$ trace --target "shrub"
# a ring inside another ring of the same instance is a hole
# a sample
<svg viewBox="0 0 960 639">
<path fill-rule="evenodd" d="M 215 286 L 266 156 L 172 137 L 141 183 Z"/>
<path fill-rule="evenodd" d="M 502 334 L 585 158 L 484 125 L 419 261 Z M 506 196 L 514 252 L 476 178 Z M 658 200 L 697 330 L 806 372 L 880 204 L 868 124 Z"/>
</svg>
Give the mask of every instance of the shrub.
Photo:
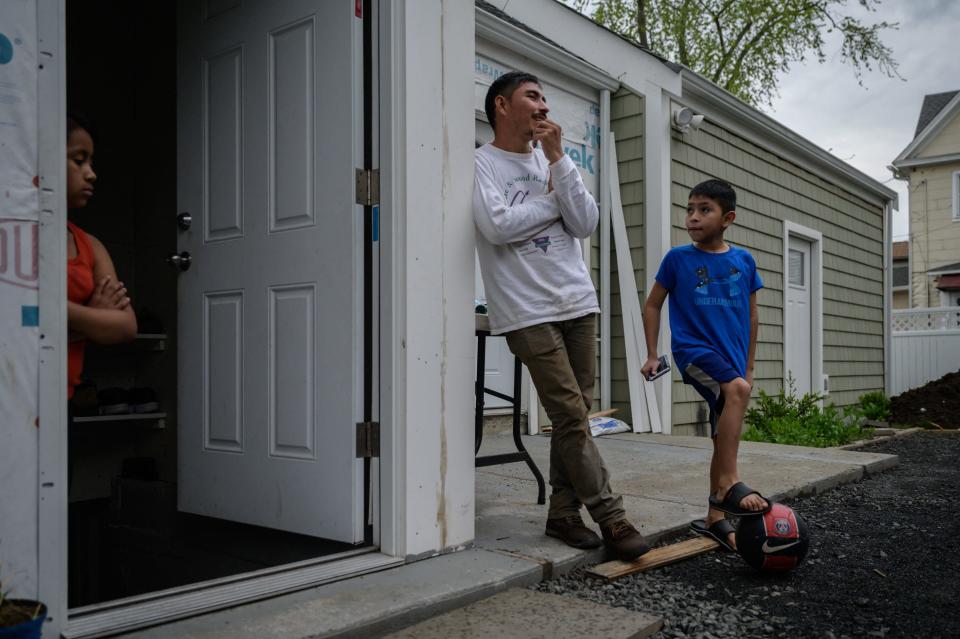
<svg viewBox="0 0 960 639">
<path fill-rule="evenodd" d="M 821 409 L 819 403 L 825 396 L 819 393 L 806 393 L 801 398 L 797 396 L 793 379 L 788 376 L 787 387 L 772 396 L 761 390 L 755 406 L 748 409 L 744 418 L 748 428 L 743 436 L 744 440 L 817 447 L 826 447 L 846 444 L 869 435 L 872 430 L 863 428 L 864 410 L 859 404 L 841 409 L 831 404 Z"/>
<path fill-rule="evenodd" d="M 879 421 L 888 421 L 891 413 L 891 400 L 881 391 L 873 391 L 860 396 L 858 402 L 864 417 L 867 419 Z"/>
</svg>

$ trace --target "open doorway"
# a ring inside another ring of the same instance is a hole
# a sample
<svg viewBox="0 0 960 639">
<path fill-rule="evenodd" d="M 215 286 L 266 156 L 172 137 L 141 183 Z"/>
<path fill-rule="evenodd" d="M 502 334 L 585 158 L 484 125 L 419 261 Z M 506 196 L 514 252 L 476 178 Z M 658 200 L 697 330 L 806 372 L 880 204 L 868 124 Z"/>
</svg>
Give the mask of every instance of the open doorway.
<svg viewBox="0 0 960 639">
<path fill-rule="evenodd" d="M 67 2 L 67 105 L 93 122 L 98 179 L 95 198 L 70 220 L 103 241 L 129 291 L 140 323 L 137 340 L 119 347 L 87 346 L 83 385 L 75 394 L 69 442 L 69 608 L 76 608 L 375 546 L 365 482 L 368 462 L 355 456 L 355 423 L 364 420 L 364 352 L 372 341 L 365 325 L 363 209 L 354 211 L 352 173 L 362 162 L 364 126 L 355 122 L 362 64 L 323 65 L 324 60 L 355 59 L 358 53 L 352 1 L 333 8 L 313 2 L 186 2 L 149 5 L 116 0 L 93 3 Z M 192 269 L 181 272 L 167 258 L 192 253 Z M 193 226 L 185 228 L 180 213 L 190 212 Z"/>
</svg>

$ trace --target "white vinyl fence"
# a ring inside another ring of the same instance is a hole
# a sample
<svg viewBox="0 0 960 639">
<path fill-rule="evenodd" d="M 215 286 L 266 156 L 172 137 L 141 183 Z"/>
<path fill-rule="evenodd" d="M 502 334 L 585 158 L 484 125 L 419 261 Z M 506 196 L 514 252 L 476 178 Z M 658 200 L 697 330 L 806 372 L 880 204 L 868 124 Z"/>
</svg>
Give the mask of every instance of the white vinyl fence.
<svg viewBox="0 0 960 639">
<path fill-rule="evenodd" d="M 938 308 L 917 308 L 892 311 L 892 373 L 891 394 L 895 396 L 907 390 L 921 386 L 948 373 L 960 370 L 960 307 L 942 307 Z"/>
</svg>

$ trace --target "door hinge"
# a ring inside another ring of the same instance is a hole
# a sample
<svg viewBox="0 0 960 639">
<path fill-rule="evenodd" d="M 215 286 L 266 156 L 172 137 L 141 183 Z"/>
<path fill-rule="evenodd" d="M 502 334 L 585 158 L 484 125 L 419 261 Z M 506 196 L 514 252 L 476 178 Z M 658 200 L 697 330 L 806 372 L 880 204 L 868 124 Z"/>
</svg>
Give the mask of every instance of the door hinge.
<svg viewBox="0 0 960 639">
<path fill-rule="evenodd" d="M 380 204 L 380 173 L 379 169 L 358 169 L 355 170 L 356 180 L 356 203 L 365 206 L 371 206 Z"/>
<path fill-rule="evenodd" d="M 379 422 L 361 422 L 356 424 L 356 458 L 378 458 L 380 455 L 380 426 Z"/>
</svg>

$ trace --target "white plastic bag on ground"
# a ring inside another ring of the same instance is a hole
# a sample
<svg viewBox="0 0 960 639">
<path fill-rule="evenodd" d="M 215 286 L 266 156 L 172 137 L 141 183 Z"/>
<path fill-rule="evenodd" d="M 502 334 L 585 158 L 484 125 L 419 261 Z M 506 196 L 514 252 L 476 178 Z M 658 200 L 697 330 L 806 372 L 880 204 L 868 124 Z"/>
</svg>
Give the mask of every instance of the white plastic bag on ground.
<svg viewBox="0 0 960 639">
<path fill-rule="evenodd" d="M 594 417 L 589 420 L 591 433 L 594 437 L 603 435 L 626 432 L 632 431 L 631 425 L 615 418 L 607 416 L 601 417 Z"/>
</svg>

